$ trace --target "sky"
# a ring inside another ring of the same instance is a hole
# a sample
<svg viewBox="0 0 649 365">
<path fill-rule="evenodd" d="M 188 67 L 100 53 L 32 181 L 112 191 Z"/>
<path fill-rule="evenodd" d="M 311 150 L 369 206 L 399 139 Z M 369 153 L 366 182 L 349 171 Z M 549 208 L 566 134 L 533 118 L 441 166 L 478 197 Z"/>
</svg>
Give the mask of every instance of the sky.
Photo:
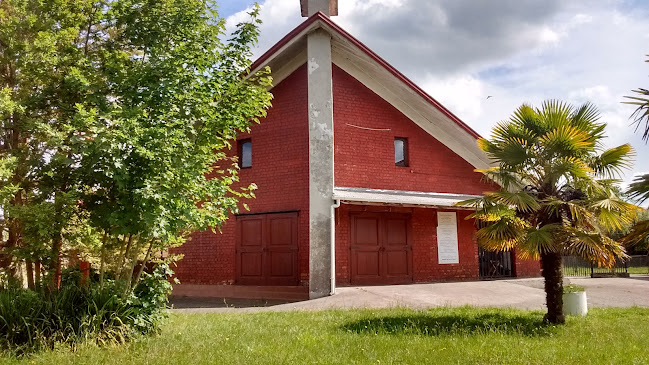
<svg viewBox="0 0 649 365">
<path fill-rule="evenodd" d="M 607 123 L 607 148 L 629 143 L 635 148 L 635 162 L 622 178 L 627 185 L 636 174 L 649 173 L 649 147 L 634 130 L 630 116 L 634 110 L 633 106 L 621 103 L 637 88 L 649 88 L 649 55 L 649 0 L 604 0 L 582 1 L 543 0 L 339 0 L 339 15 L 332 19 L 409 78 L 483 136 L 488 138 L 493 125 L 509 118 L 516 108 L 525 103 L 539 107 L 544 100 L 559 99 L 576 105 L 592 102 L 601 111 L 601 121 Z M 299 0 L 260 0 L 261 35 L 254 57 L 259 56 L 304 20 L 300 15 Z M 247 0 L 219 0 L 220 15 L 226 18 L 229 32 L 239 22 L 247 19 L 247 11 L 255 2 Z"/>
</svg>

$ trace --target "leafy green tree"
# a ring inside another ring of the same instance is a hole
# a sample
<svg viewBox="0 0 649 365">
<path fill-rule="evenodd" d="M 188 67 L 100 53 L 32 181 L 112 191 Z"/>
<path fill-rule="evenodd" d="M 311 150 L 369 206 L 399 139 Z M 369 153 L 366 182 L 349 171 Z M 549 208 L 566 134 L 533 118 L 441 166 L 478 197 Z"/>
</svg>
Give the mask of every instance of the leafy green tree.
<svg viewBox="0 0 649 365">
<path fill-rule="evenodd" d="M 516 110 L 509 120 L 500 123 L 494 128 L 491 140 L 479 139 L 479 146 L 490 158 L 495 166 L 485 170 L 477 170 L 500 185 L 501 189 L 485 193 L 483 198 L 465 201 L 459 204 L 475 207 L 477 211 L 469 216 L 475 219 L 479 228 L 476 235 L 478 243 L 489 250 L 504 251 L 514 249 L 521 258 L 540 259 L 545 285 L 547 312 L 545 317 L 548 322 L 557 324 L 565 321 L 562 311 L 563 278 L 562 267 L 562 255 L 576 255 L 602 266 L 613 266 L 618 258 L 625 258 L 625 248 L 608 236 L 608 230 L 619 229 L 632 220 L 637 207 L 624 201 L 617 196 L 613 178 L 629 163 L 633 149 L 627 144 L 607 150 L 602 149 L 605 125 L 599 122 L 599 112 L 590 103 L 577 107 L 557 101 L 545 101 L 539 109 L 524 104 Z"/>
<path fill-rule="evenodd" d="M 645 210 L 637 219 L 629 229 L 625 233 L 627 234 L 620 241 L 630 246 L 634 246 L 645 250 L 649 249 L 649 211 Z"/>
<path fill-rule="evenodd" d="M 0 159 L 7 168 L 7 178 L 0 182 L 2 191 L 11 191 L 11 194 L 2 194 L 2 226 L 3 230 L 2 265 L 13 275 L 17 266 L 25 259 L 29 286 L 34 287 L 34 270 L 32 263 L 39 267 L 41 259 L 45 259 L 44 265 L 53 279 L 60 270 L 63 239 L 62 233 L 69 223 L 65 212 L 74 211 L 78 201 L 74 196 L 78 191 L 75 173 L 77 166 L 74 147 L 76 103 L 83 103 L 88 88 L 77 82 L 79 68 L 87 57 L 80 45 L 83 41 L 81 29 L 85 29 L 91 16 L 86 14 L 90 1 L 3 1 L 0 5 L 0 123 L 3 127 L 0 131 Z M 26 239 L 35 237 L 24 232 L 38 232 L 38 241 Z M 44 246 L 49 247 L 49 252 L 42 255 Z"/>
<path fill-rule="evenodd" d="M 126 283 L 126 291 L 135 287 L 142 270 L 133 269 L 156 253 L 182 242 L 192 230 L 218 227 L 227 217 L 228 211 L 236 210 L 238 197 L 249 196 L 254 186 L 239 191 L 230 188 L 237 180 L 237 162 L 226 158 L 225 151 L 237 134 L 264 115 L 271 99 L 269 70 L 249 75 L 251 48 L 258 38 L 258 7 L 251 12 L 251 21 L 240 24 L 230 36 L 226 32 L 224 19 L 219 18 L 215 2 L 202 0 L 9 0 L 0 2 L 0 121 L 2 129 L 0 156 L 0 190 L 4 234 L 9 237 L 1 251 L 13 264 L 26 262 L 29 278 L 32 261 L 42 261 L 54 287 L 59 276 L 62 257 L 80 253 L 97 264 L 103 274 L 107 270 Z"/>
</svg>

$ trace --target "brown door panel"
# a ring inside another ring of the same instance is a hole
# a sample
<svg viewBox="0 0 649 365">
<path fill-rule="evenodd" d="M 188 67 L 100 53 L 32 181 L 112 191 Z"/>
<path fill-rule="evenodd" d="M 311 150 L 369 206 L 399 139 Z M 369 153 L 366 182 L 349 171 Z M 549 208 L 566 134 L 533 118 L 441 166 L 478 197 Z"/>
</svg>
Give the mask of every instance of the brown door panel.
<svg viewBox="0 0 649 365">
<path fill-rule="evenodd" d="M 280 213 L 278 214 L 264 214 L 245 216 L 238 216 L 237 221 L 237 274 L 236 283 L 246 285 L 299 285 L 298 266 L 298 256 L 297 213 Z"/>
<path fill-rule="evenodd" d="M 351 221 L 351 283 L 358 285 L 373 285 L 405 283 L 412 283 L 412 256 L 410 215 L 406 214 L 382 213 L 359 213 L 352 214 Z"/>
</svg>

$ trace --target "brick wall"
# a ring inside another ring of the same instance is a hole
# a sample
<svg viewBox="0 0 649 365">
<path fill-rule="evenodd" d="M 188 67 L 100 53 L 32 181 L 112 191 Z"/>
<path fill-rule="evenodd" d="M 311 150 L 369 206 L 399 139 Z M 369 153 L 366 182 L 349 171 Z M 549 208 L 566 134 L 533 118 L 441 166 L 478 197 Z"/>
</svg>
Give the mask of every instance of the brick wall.
<svg viewBox="0 0 649 365">
<path fill-rule="evenodd" d="M 361 187 L 454 193 L 479 194 L 493 188 L 481 181 L 482 175 L 474 172 L 472 166 L 424 131 L 393 107 L 338 67 L 334 66 L 335 177 L 337 186 Z M 253 182 L 259 186 L 256 199 L 247 201 L 252 213 L 298 211 L 299 273 L 302 285 L 308 285 L 308 206 L 308 130 L 306 66 L 302 66 L 272 90 L 274 95 L 273 106 L 261 124 L 252 126 L 250 134 L 242 134 L 239 138 L 252 138 L 253 167 L 240 172 L 241 187 Z M 415 282 L 477 279 L 479 274 L 478 265 L 478 251 L 473 238 L 475 230 L 472 222 L 464 220 L 468 211 L 458 211 L 458 224 L 460 265 L 437 264 L 436 225 L 436 209 L 341 205 L 336 214 L 336 274 L 339 285 L 350 284 L 350 210 L 359 209 L 410 213 L 412 217 L 413 247 L 413 276 Z M 233 284 L 235 280 L 235 220 L 233 216 L 222 226 L 222 233 L 198 232 L 182 247 L 174 251 L 186 255 L 175 270 L 180 282 L 192 284 Z M 409 167 L 394 166 L 394 148 L 393 141 L 395 137 L 407 137 L 409 145 Z M 538 276 L 538 262 L 516 261 L 516 271 L 519 276 Z M 385 131 L 366 130 L 353 127 L 348 124 L 376 129 L 389 129 Z M 236 155 L 236 142 L 229 154 Z"/>
<path fill-rule="evenodd" d="M 334 64 L 333 73 L 335 155 L 335 186 L 374 188 L 450 193 L 479 194 L 492 188 L 488 185 L 481 182 L 482 175 L 473 171 L 474 167 L 415 124 L 391 105 Z M 409 167 L 399 167 L 394 164 L 394 137 L 408 137 Z M 352 125 L 380 130 L 369 130 L 357 128 Z"/>
<path fill-rule="evenodd" d="M 492 188 L 482 181 L 482 175 L 473 171 L 474 167 L 419 127 L 390 104 L 338 67 L 334 65 L 333 74 L 335 153 L 335 186 L 472 194 L 479 194 Z M 479 275 L 478 249 L 473 238 L 475 230 L 472 221 L 465 221 L 468 211 L 458 211 L 459 264 L 438 264 L 436 237 L 436 209 L 359 206 L 342 205 L 337 214 L 336 232 L 336 256 L 338 285 L 350 284 L 350 210 L 359 209 L 399 212 L 404 210 L 412 214 L 413 250 L 413 278 L 415 282 L 477 279 Z M 399 167 L 394 164 L 394 137 L 404 137 L 408 139 L 409 167 Z M 362 129 L 354 126 L 374 129 Z"/>
<path fill-rule="evenodd" d="M 456 280 L 474 280 L 479 278 L 478 250 L 473 237 L 475 230 L 472 222 L 464 219 L 470 213 L 466 211 L 457 211 L 458 227 L 458 246 L 460 260 L 459 264 L 438 264 L 437 240 L 436 231 L 436 218 L 437 210 L 428 208 L 411 208 L 351 205 L 344 204 L 337 210 L 336 217 L 336 275 L 337 285 L 349 285 L 351 272 L 351 253 L 350 212 L 361 211 L 378 212 L 411 213 L 412 235 L 413 282 L 422 282 Z"/>
<path fill-rule="evenodd" d="M 273 106 L 260 124 L 251 126 L 251 133 L 240 134 L 239 139 L 252 138 L 252 167 L 240 171 L 240 186 L 247 186 L 253 182 L 257 185 L 256 198 L 246 201 L 250 208 L 250 212 L 240 211 L 244 213 L 257 213 L 287 211 L 298 211 L 299 272 L 302 283 L 308 282 L 308 209 L 309 205 L 308 186 L 308 125 L 307 102 L 307 79 L 306 66 L 302 66 L 291 75 L 273 88 Z M 197 284 L 233 284 L 235 280 L 235 270 L 236 218 L 231 216 L 222 228 L 222 233 L 200 232 L 193 234 L 191 240 L 174 252 L 186 255 L 175 269 L 177 277 L 184 283 Z M 228 155 L 236 156 L 238 148 L 235 142 Z"/>
<path fill-rule="evenodd" d="M 514 260 L 514 273 L 516 277 L 539 277 L 541 274 L 541 268 L 539 260 L 530 260 L 532 259 L 525 260 L 515 256 Z"/>
</svg>

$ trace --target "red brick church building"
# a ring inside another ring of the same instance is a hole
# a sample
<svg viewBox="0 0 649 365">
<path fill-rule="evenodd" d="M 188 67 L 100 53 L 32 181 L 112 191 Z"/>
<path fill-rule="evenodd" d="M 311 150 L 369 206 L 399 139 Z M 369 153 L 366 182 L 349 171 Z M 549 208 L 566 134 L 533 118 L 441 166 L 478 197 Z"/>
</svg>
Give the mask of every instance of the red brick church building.
<svg viewBox="0 0 649 365">
<path fill-rule="evenodd" d="M 185 255 L 174 271 L 182 283 L 174 288 L 174 295 L 241 297 L 268 297 L 314 298 L 334 294 L 336 286 L 398 284 L 458 280 L 476 280 L 482 277 L 539 275 L 539 262 L 518 260 L 513 253 L 494 254 L 482 252 L 474 241 L 474 221 L 465 219 L 470 211 L 457 207 L 456 203 L 495 188 L 473 169 L 489 167 L 490 162 L 476 144 L 478 134 L 447 109 L 330 19 L 337 11 L 337 0 L 302 0 L 302 14 L 308 18 L 276 44 L 253 64 L 252 72 L 270 65 L 274 82 L 273 105 L 265 119 L 236 141 L 232 154 L 239 154 L 240 180 L 243 186 L 253 182 L 258 186 L 256 198 L 247 201 L 250 210 L 229 218 L 222 228 L 222 233 L 198 232 L 176 252 Z"/>
</svg>

